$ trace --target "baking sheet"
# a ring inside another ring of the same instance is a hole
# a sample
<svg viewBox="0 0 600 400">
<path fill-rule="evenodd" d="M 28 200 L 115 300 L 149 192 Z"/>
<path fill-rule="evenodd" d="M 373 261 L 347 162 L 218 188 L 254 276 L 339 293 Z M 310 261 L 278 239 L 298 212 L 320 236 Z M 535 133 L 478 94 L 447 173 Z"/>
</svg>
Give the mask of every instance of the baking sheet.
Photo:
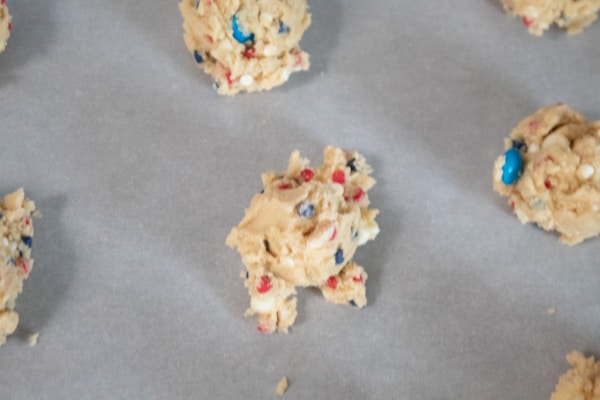
<svg viewBox="0 0 600 400">
<path fill-rule="evenodd" d="M 564 101 L 594 119 L 600 119 L 599 96 L 600 23 L 571 38 L 554 28 L 541 39 L 529 35 L 519 20 L 504 15 L 498 1 L 401 1 L 309 0 L 313 21 L 301 44 L 311 55 L 311 71 L 293 75 L 286 85 L 270 92 L 228 98 L 217 95 L 184 46 L 177 1 L 36 1 L 8 0 L 14 27 L 6 52 L 0 56 L 0 193 L 23 186 L 44 216 L 36 222 L 33 255 L 37 263 L 16 306 L 21 318 L 19 329 L 0 350 L 0 399 L 117 399 L 276 398 L 275 385 L 284 374 L 291 382 L 285 399 L 548 399 L 559 376 L 568 368 L 563 356 L 575 349 L 600 356 L 600 272 L 597 259 L 598 238 L 572 248 L 561 245 L 555 235 L 519 223 L 503 200 L 491 190 L 491 170 L 505 137 L 521 118 L 548 104 Z M 317 164 L 327 143 L 359 150 L 373 166 L 378 183 L 370 194 L 373 206 L 381 209 L 379 238 L 359 249 L 355 260 L 366 267 L 368 306 L 361 310 L 326 303 L 316 290 L 298 290 L 298 318 L 289 335 L 261 335 L 253 319 L 242 317 L 249 300 L 239 275 L 242 265 L 238 254 L 223 244 L 260 184 L 261 171 L 286 168 L 289 153 L 296 148 Z M 40 331 L 39 345 L 30 349 L 25 338 Z"/>
</svg>

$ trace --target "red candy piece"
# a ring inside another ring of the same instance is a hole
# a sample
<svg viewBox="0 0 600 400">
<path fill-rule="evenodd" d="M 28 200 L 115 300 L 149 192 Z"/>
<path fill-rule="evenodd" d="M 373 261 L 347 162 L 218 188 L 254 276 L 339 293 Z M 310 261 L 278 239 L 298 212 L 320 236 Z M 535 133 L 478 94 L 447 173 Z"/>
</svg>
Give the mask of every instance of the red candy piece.
<svg viewBox="0 0 600 400">
<path fill-rule="evenodd" d="M 363 281 L 363 276 L 361 275 L 357 276 L 356 276 L 352 278 L 353 281 L 358 283 L 362 283 Z"/>
<path fill-rule="evenodd" d="M 269 331 L 267 327 L 260 325 L 259 324 L 257 328 L 258 330 L 259 331 L 263 333 L 269 333 Z"/>
<path fill-rule="evenodd" d="M 327 281 L 326 284 L 332 289 L 336 289 L 337 287 L 337 280 L 335 276 L 330 276 Z"/>
<path fill-rule="evenodd" d="M 530 27 L 534 22 L 534 20 L 530 19 L 526 18 L 528 17 L 523 17 L 522 19 L 523 23 L 526 27 Z"/>
<path fill-rule="evenodd" d="M 231 72 L 227 72 L 225 75 L 226 78 L 229 85 L 232 85 L 233 82 L 231 78 Z"/>
<path fill-rule="evenodd" d="M 546 179 L 544 183 L 544 184 L 547 189 L 551 189 L 553 188 L 552 184 L 549 179 Z"/>
<path fill-rule="evenodd" d="M 5 4 L 5 0 L 0 0 L 0 4 L 4 5 Z"/>
<path fill-rule="evenodd" d="M 358 188 L 360 189 L 355 193 L 353 197 L 353 201 L 359 201 L 364 195 L 365 194 L 362 188 Z"/>
<path fill-rule="evenodd" d="M 332 181 L 336 183 L 343 184 L 345 183 L 345 176 L 344 171 L 340 170 L 336 170 L 332 175 Z"/>
<path fill-rule="evenodd" d="M 303 169 L 300 174 L 302 178 L 305 182 L 309 182 L 313 179 L 314 175 L 314 173 L 312 170 L 308 169 Z"/>
<path fill-rule="evenodd" d="M 334 226 L 334 230 L 330 238 L 329 237 L 329 241 L 332 241 L 336 238 L 337 234 L 337 230 Z"/>
<path fill-rule="evenodd" d="M 27 225 L 31 225 L 31 218 L 27 217 L 29 218 L 26 218 L 24 222 L 26 226 Z"/>
<path fill-rule="evenodd" d="M 300 51 L 298 50 L 297 49 L 294 53 L 295 57 L 295 66 L 300 66 L 302 63 L 302 56 Z"/>
<path fill-rule="evenodd" d="M 210 43 L 213 43 L 214 41 L 215 40 L 211 37 L 213 36 L 207 35 L 207 37 Z"/>
<path fill-rule="evenodd" d="M 16 260 L 16 265 L 23 270 L 23 271 L 26 276 L 29 272 L 29 268 L 27 263 L 24 259 L 20 258 Z"/>
<path fill-rule="evenodd" d="M 12 23 L 9 23 L 8 26 L 8 30 L 9 32 L 12 31 Z"/>
<path fill-rule="evenodd" d="M 290 189 L 291 187 L 292 186 L 288 183 L 281 183 L 278 187 L 278 189 L 283 190 Z"/>
<path fill-rule="evenodd" d="M 530 134 L 535 135 L 536 132 L 538 128 L 538 122 L 536 121 L 531 121 L 529 124 L 529 128 Z"/>
<path fill-rule="evenodd" d="M 252 48 L 246 50 L 242 53 L 244 58 L 249 59 L 251 59 L 255 57 L 255 54 L 256 50 L 253 46 Z"/>
<path fill-rule="evenodd" d="M 271 288 L 272 290 L 272 285 L 269 278 L 267 276 L 263 276 L 260 278 L 260 282 L 257 287 L 257 291 L 262 294 L 268 292 Z"/>
</svg>

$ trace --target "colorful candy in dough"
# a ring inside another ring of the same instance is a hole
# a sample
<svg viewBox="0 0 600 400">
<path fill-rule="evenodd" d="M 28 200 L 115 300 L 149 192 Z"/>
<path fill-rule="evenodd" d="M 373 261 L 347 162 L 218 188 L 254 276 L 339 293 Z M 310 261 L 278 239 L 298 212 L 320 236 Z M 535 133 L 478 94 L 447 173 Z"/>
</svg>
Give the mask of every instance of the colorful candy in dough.
<svg viewBox="0 0 600 400">
<path fill-rule="evenodd" d="M 563 243 L 573 245 L 600 233 L 600 121 L 588 122 L 583 115 L 562 104 L 543 108 L 521 121 L 505 141 L 506 153 L 495 161 L 493 179 L 494 189 L 502 195 L 509 197 L 509 203 L 522 223 L 534 222 L 544 229 L 558 232 Z"/>
<path fill-rule="evenodd" d="M 310 24 L 311 18 L 307 11 L 306 0 L 200 0 L 196 2 L 192 0 L 183 0 L 179 5 L 184 21 L 184 41 L 199 67 L 214 78 L 218 94 L 234 95 L 241 91 L 251 92 L 271 89 L 286 82 L 293 72 L 309 69 L 309 55 L 300 49 L 299 44 L 303 34 Z"/>
<path fill-rule="evenodd" d="M 524 24 L 532 35 L 540 36 L 554 23 L 563 28 L 570 34 L 580 33 L 583 29 L 592 23 L 597 19 L 597 14 L 600 9 L 600 0 L 502 0 L 505 10 L 510 14 L 521 17 Z"/>
<path fill-rule="evenodd" d="M 264 191 L 255 195 L 241 222 L 227 236 L 227 245 L 238 250 L 246 267 L 242 274 L 251 299 L 246 315 L 258 315 L 258 330 L 267 333 L 278 331 L 286 332 L 296 318 L 296 287 L 316 287 L 321 290 L 326 300 L 334 303 L 345 304 L 360 308 L 366 305 L 365 284 L 367 276 L 363 268 L 352 261 L 356 248 L 377 237 L 379 230 L 375 217 L 379 211 L 369 208 L 368 190 L 376 183 L 370 175 L 372 169 L 358 152 L 349 152 L 329 146 L 324 150 L 324 165 L 310 169 L 308 160 L 301 158 L 298 150 L 292 153 L 287 171 L 283 173 L 268 172 L 262 174 Z"/>
</svg>

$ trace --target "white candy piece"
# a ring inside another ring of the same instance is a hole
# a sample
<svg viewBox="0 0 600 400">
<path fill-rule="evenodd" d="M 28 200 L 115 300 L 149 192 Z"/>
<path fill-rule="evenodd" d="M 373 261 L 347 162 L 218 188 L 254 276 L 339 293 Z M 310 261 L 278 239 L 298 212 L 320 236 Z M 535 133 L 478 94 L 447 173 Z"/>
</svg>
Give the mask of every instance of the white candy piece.
<svg viewBox="0 0 600 400">
<path fill-rule="evenodd" d="M 270 296 L 252 296 L 251 299 L 251 303 L 250 305 L 253 310 L 259 313 L 268 313 L 275 308 L 275 301 L 274 297 Z"/>
<path fill-rule="evenodd" d="M 273 45 L 270 44 L 265 46 L 263 52 L 265 56 L 272 56 L 276 54 L 277 50 L 277 48 Z"/>
<path fill-rule="evenodd" d="M 595 171 L 593 166 L 592 166 L 588 164 L 583 164 L 578 167 L 577 172 L 577 176 L 582 180 L 586 180 L 592 177 L 593 176 Z"/>
<path fill-rule="evenodd" d="M 528 153 L 536 153 L 539 149 L 538 145 L 536 143 L 532 143 L 528 148 Z"/>
<path fill-rule="evenodd" d="M 240 83 L 244 86 L 251 86 L 254 81 L 253 77 L 251 75 L 245 74 L 247 75 L 243 75 L 240 79 Z"/>
</svg>

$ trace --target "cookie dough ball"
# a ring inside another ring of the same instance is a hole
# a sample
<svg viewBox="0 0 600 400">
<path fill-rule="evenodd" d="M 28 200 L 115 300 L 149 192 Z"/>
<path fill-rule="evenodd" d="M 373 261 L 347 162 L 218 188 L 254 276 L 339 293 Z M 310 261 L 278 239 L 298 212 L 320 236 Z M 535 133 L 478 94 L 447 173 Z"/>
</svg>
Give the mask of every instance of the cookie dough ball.
<svg viewBox="0 0 600 400">
<path fill-rule="evenodd" d="M 5 50 L 10 34 L 12 27 L 11 21 L 11 17 L 8 11 L 8 8 L 5 3 L 5 0 L 0 0 L 0 54 Z"/>
<path fill-rule="evenodd" d="M 522 17 L 523 22 L 531 34 L 541 36 L 546 29 L 553 23 L 567 30 L 568 34 L 574 34 L 579 33 L 586 27 L 596 20 L 598 11 L 600 10 L 600 0 L 502 0 L 505 10 L 509 13 L 516 16 Z"/>
<path fill-rule="evenodd" d="M 560 104 L 543 108 L 521 121 L 505 141 L 506 152 L 496 160 L 493 175 L 494 189 L 502 195 L 509 197 L 509 203 L 522 223 L 534 222 L 544 229 L 558 232 L 563 243 L 573 245 L 600 233 L 600 121 L 588 122 L 583 115 L 564 105 Z"/>
<path fill-rule="evenodd" d="M 568 371 L 560 378 L 555 390 L 551 396 L 551 400 L 600 400 L 600 362 L 595 362 L 594 357 L 585 358 L 582 353 L 575 351 L 566 356 L 567 361 L 573 368 Z"/>
<path fill-rule="evenodd" d="M 26 199 L 22 188 L 13 193 L 6 195 L 0 203 L 0 345 L 5 343 L 6 337 L 15 331 L 19 320 L 18 315 L 14 310 L 16 298 L 22 292 L 23 282 L 28 276 L 33 266 L 33 260 L 31 256 L 31 250 L 33 234 L 32 214 L 36 208 L 34 202 Z"/>
<path fill-rule="evenodd" d="M 292 72 L 309 69 L 309 55 L 300 49 L 299 42 L 304 32 L 310 24 L 311 20 L 305 0 L 200 0 L 195 3 L 193 0 L 183 0 L 179 6 L 184 19 L 184 41 L 199 67 L 215 79 L 215 86 L 219 94 L 234 95 L 241 91 L 251 92 L 255 91 L 268 90 L 287 81 Z"/>
<path fill-rule="evenodd" d="M 241 222 L 227 236 L 227 245 L 238 250 L 246 267 L 242 275 L 251 298 L 247 315 L 258 315 L 259 331 L 270 333 L 277 331 L 287 332 L 296 317 L 296 287 L 319 287 L 326 300 L 334 303 L 345 304 L 360 308 L 366 305 L 365 284 L 367 276 L 362 267 L 351 261 L 357 247 L 375 238 L 379 231 L 375 218 L 379 211 L 369 208 L 368 190 L 376 183 L 370 175 L 371 168 L 360 154 L 328 146 L 324 152 L 324 165 L 310 169 L 308 160 L 301 158 L 298 150 L 292 153 L 287 171 L 283 173 L 268 172 L 262 174 L 263 191 L 254 197 Z"/>
</svg>

